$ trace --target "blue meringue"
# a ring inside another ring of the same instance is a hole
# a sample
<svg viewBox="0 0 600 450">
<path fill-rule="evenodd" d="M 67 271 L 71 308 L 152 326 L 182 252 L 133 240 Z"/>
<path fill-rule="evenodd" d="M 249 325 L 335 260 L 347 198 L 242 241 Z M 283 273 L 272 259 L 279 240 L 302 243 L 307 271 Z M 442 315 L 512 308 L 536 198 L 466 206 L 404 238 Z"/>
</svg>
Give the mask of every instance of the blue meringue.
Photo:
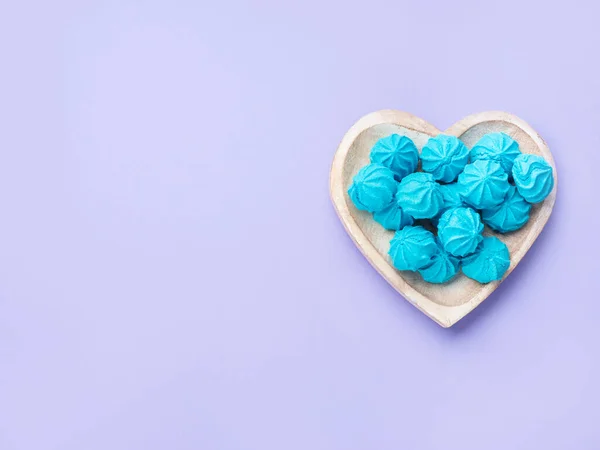
<svg viewBox="0 0 600 450">
<path fill-rule="evenodd" d="M 413 225 L 413 219 L 410 215 L 403 211 L 394 200 L 391 205 L 380 211 L 373 213 L 374 220 L 380 224 L 386 229 L 391 230 L 399 230 L 409 225 Z"/>
<path fill-rule="evenodd" d="M 459 207 L 448 210 L 444 213 L 439 220 L 438 227 L 438 236 L 445 250 L 453 256 L 463 257 L 472 253 L 476 250 L 483 238 L 481 233 L 484 227 L 481 221 L 479 214 L 472 209 L 467 207 Z"/>
<path fill-rule="evenodd" d="M 453 278 L 457 273 L 459 269 L 459 259 L 446 252 L 438 239 L 436 239 L 437 251 L 432 257 L 429 263 L 424 267 L 418 270 L 424 280 L 428 282 L 437 284 L 446 282 Z"/>
<path fill-rule="evenodd" d="M 517 189 L 526 201 L 533 203 L 537 203 L 543 201 L 550 193 L 554 186 L 553 167 L 540 156 L 529 154 L 522 154 L 515 160 L 512 172 Z"/>
<path fill-rule="evenodd" d="M 507 196 L 501 204 L 491 209 L 485 209 L 481 211 L 483 221 L 491 228 L 498 232 L 505 233 L 518 230 L 528 222 L 529 218 L 529 214 L 532 206 L 525 200 L 517 190 L 515 186 L 510 186 Z"/>
<path fill-rule="evenodd" d="M 397 190 L 398 185 L 391 170 L 379 164 L 370 164 L 358 170 L 358 173 L 354 176 L 352 184 L 348 190 L 348 194 L 357 209 L 373 212 L 381 211 L 392 203 Z"/>
<path fill-rule="evenodd" d="M 381 164 L 390 169 L 395 175 L 398 180 L 415 171 L 417 167 L 419 156 L 417 148 L 414 143 L 409 137 L 396 134 L 379 139 L 372 148 L 370 155 L 371 162 Z"/>
<path fill-rule="evenodd" d="M 470 154 L 471 162 L 479 160 L 491 160 L 499 163 L 507 174 L 511 174 L 514 160 L 521 154 L 518 143 L 505 133 L 499 132 L 485 134 L 475 145 L 472 149 Z"/>
<path fill-rule="evenodd" d="M 444 202 L 443 206 L 438 214 L 432 219 L 432 223 L 437 227 L 439 219 L 443 213 L 449 209 L 458 207 L 465 206 L 465 204 L 460 194 L 460 186 L 456 183 L 450 183 L 452 184 L 440 185 L 440 188 Z"/>
<path fill-rule="evenodd" d="M 406 226 L 401 230 L 396 232 L 390 243 L 389 255 L 394 267 L 399 270 L 406 270 L 415 271 L 422 268 L 428 264 L 433 256 L 437 251 L 437 246 L 433 234 L 425 229 L 421 226 Z"/>
<path fill-rule="evenodd" d="M 486 237 L 474 254 L 467 257 L 462 260 L 462 270 L 465 275 L 481 283 L 488 283 L 495 280 L 499 280 L 504 276 L 510 265 L 510 256 L 508 248 L 502 241 L 495 237 Z"/>
<path fill-rule="evenodd" d="M 434 179 L 444 182 L 452 182 L 461 173 L 468 162 L 469 156 L 469 151 L 463 142 L 454 136 L 443 135 L 439 135 L 429 139 L 426 145 L 422 148 L 421 157 L 423 171 L 433 174 Z"/>
<path fill-rule="evenodd" d="M 418 172 L 406 176 L 399 184 L 396 197 L 399 206 L 407 213 L 416 219 L 426 219 L 433 218 L 440 210 L 443 206 L 444 201 L 440 189 L 440 185 L 434 180 L 432 175 L 424 172 Z"/>
<path fill-rule="evenodd" d="M 509 189 L 508 176 L 500 164 L 490 160 L 478 160 L 473 163 L 467 165 L 462 173 L 458 176 L 458 184 L 461 190 L 461 194 L 465 202 L 477 209 L 488 209 L 499 205 L 505 197 Z"/>
</svg>

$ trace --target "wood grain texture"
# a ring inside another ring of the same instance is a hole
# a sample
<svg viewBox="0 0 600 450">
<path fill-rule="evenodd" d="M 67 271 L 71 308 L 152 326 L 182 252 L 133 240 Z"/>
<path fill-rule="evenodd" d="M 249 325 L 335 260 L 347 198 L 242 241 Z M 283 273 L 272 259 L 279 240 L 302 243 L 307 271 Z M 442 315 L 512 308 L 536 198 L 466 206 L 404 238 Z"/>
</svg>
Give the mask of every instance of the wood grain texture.
<svg viewBox="0 0 600 450">
<path fill-rule="evenodd" d="M 443 133 L 457 136 L 470 148 L 486 133 L 503 131 L 517 141 L 522 152 L 541 155 L 554 167 L 555 188 L 543 202 L 532 207 L 529 222 L 520 230 L 506 234 L 498 234 L 486 227 L 483 234 L 497 236 L 508 246 L 511 257 L 510 267 L 502 280 L 483 285 L 460 274 L 449 283 L 438 285 L 427 283 L 417 273 L 396 271 L 391 264 L 388 256 L 389 242 L 395 232 L 385 230 L 374 221 L 371 214 L 356 209 L 346 193 L 353 177 L 361 167 L 369 163 L 370 149 L 379 138 L 395 133 L 408 136 L 414 141 L 420 151 L 429 138 L 443 132 L 424 120 L 402 111 L 384 110 L 369 114 L 361 119 L 346 133 L 335 154 L 330 176 L 330 193 L 335 208 L 346 230 L 366 258 L 385 279 L 412 304 L 443 327 L 450 327 L 465 316 L 487 298 L 514 269 L 529 249 L 549 219 L 555 202 L 557 186 L 557 172 L 552 155 L 545 142 L 527 123 L 515 116 L 505 112 L 485 112 L 469 116 L 454 124 Z"/>
</svg>

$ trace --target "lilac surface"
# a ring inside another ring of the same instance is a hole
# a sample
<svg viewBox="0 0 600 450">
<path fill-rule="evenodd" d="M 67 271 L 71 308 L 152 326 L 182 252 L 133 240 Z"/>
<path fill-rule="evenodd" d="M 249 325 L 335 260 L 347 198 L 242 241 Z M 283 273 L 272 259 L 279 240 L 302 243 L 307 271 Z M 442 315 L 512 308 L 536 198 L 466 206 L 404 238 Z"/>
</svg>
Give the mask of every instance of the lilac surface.
<svg viewBox="0 0 600 450">
<path fill-rule="evenodd" d="M 412 2 L 232 1 L 23 1 L 0 4 L 0 147 L 3 157 L 0 171 L 0 450 L 195 450 L 534 449 L 598 449 L 600 305 L 598 188 L 600 103 L 598 5 L 595 1 Z M 443 330 L 396 294 L 364 260 L 340 225 L 328 198 L 328 172 L 335 148 L 346 130 L 364 113 L 383 108 L 406 109 L 444 128 L 467 114 L 491 109 L 508 110 L 530 122 L 550 144 L 559 170 L 559 197 L 550 223 L 521 265 L 486 303 L 452 329 Z"/>
</svg>

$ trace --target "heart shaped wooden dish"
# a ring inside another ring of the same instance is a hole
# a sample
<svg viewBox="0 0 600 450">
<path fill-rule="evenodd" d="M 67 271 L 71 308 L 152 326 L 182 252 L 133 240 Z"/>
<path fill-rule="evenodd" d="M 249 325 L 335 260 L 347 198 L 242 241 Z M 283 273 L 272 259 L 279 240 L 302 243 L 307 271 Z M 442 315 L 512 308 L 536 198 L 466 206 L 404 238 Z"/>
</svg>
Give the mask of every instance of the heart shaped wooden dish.
<svg viewBox="0 0 600 450">
<path fill-rule="evenodd" d="M 330 176 L 330 193 L 335 208 L 346 230 L 366 258 L 393 287 L 417 308 L 444 327 L 450 327 L 474 309 L 496 289 L 502 280 L 483 285 L 460 274 L 449 283 L 439 285 L 425 282 L 417 273 L 397 271 L 391 264 L 387 254 L 390 240 L 395 232 L 386 230 L 374 221 L 371 214 L 356 209 L 349 198 L 347 192 L 353 177 L 361 167 L 369 163 L 370 149 L 379 138 L 395 133 L 408 136 L 413 140 L 420 151 L 429 138 L 443 132 L 427 122 L 408 113 L 394 110 L 384 110 L 372 113 L 362 118 L 346 133 L 335 154 Z M 542 230 L 549 218 L 555 202 L 557 186 L 556 169 L 552 154 L 543 140 L 527 123 L 515 116 L 504 112 L 485 112 L 465 117 L 442 133 L 457 136 L 470 148 L 486 133 L 503 131 L 517 141 L 522 152 L 542 155 L 554 169 L 555 184 L 552 192 L 543 202 L 532 207 L 529 222 L 520 230 L 506 234 L 496 234 L 487 227 L 483 235 L 496 235 L 508 246 L 511 257 L 511 264 L 503 279 L 507 277 L 521 260 Z"/>
</svg>

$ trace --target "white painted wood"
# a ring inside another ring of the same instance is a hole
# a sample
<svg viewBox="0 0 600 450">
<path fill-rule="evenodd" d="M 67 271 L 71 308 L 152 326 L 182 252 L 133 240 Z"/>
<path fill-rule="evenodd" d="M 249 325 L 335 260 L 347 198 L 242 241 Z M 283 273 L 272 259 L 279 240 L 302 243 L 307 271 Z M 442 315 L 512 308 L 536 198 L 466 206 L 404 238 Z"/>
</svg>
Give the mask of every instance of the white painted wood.
<svg viewBox="0 0 600 450">
<path fill-rule="evenodd" d="M 427 283 L 416 273 L 396 271 L 391 264 L 387 254 L 393 232 L 385 230 L 374 221 L 371 214 L 356 209 L 347 194 L 352 178 L 360 168 L 369 162 L 370 149 L 379 138 L 395 133 L 407 135 L 414 141 L 420 151 L 428 138 L 442 132 L 427 122 L 406 112 L 391 110 L 385 110 L 372 113 L 362 118 L 346 133 L 335 154 L 330 176 L 330 193 L 335 208 L 347 232 L 366 258 L 385 279 L 412 304 L 443 327 L 450 327 L 474 309 L 496 289 L 502 280 L 484 285 L 478 283 L 461 274 L 449 283 L 441 285 Z M 442 133 L 458 136 L 470 148 L 486 133 L 503 131 L 518 142 L 522 153 L 531 153 L 543 156 L 554 167 L 555 187 L 545 201 L 532 207 L 530 221 L 520 230 L 506 234 L 497 234 L 486 227 L 484 234 L 497 236 L 507 244 L 511 257 L 511 264 L 503 279 L 511 273 L 539 235 L 549 218 L 555 202 L 557 186 L 557 173 L 552 155 L 545 142 L 527 123 L 515 116 L 504 112 L 485 112 L 465 117 Z"/>
</svg>

